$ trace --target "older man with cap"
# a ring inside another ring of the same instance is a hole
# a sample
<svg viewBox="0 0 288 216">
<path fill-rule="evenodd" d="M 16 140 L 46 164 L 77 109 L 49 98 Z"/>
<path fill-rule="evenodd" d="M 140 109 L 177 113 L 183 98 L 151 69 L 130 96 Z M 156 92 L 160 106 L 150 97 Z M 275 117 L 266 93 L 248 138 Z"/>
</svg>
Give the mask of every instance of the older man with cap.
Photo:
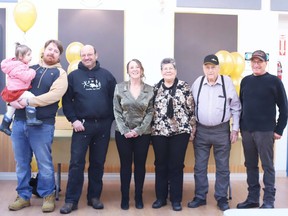
<svg viewBox="0 0 288 216">
<path fill-rule="evenodd" d="M 208 183 L 207 170 L 211 147 L 213 147 L 213 151 L 216 164 L 216 174 L 215 191 L 214 196 L 217 202 L 219 209 L 223 211 L 229 209 L 229 206 L 227 196 L 230 178 L 229 163 L 231 144 L 237 140 L 238 136 L 240 112 L 241 112 L 241 105 L 236 90 L 230 77 L 221 75 L 219 74 L 220 70 L 219 61 L 217 55 L 209 55 L 204 58 L 203 69 L 205 76 L 200 76 L 193 84 L 191 89 L 195 102 L 195 115 L 197 123 L 196 132 L 193 145 L 194 143 L 195 164 L 194 168 L 195 190 L 195 196 L 193 200 L 187 204 L 189 208 L 196 208 L 203 205 L 206 205 L 206 198 L 208 191 Z M 230 131 L 230 120 L 232 117 L 232 131 Z"/>
<path fill-rule="evenodd" d="M 248 198 L 243 202 L 238 204 L 236 208 L 248 208 L 259 207 L 260 191 L 258 162 L 260 157 L 263 170 L 264 170 L 263 180 L 264 184 L 264 192 L 263 203 L 260 208 L 274 208 L 275 194 L 275 172 L 273 160 L 274 150 L 274 141 L 281 138 L 284 129 L 287 123 L 287 110 L 288 110 L 286 93 L 283 84 L 279 78 L 266 72 L 267 61 L 268 61 L 266 53 L 261 50 L 256 50 L 252 55 L 251 60 L 252 74 L 243 78 L 240 87 L 240 100 L 243 106 L 240 122 L 240 127 L 244 152 L 247 176 L 248 192 Z M 276 105 L 278 108 L 279 112 L 277 120 L 276 119 Z"/>
</svg>

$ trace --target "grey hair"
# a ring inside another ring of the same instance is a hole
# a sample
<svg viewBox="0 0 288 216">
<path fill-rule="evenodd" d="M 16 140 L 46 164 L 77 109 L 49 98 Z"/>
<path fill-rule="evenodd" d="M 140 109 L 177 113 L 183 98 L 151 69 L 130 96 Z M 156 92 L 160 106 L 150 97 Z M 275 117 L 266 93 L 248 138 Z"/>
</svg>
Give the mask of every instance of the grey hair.
<svg viewBox="0 0 288 216">
<path fill-rule="evenodd" d="M 175 70 L 176 68 L 176 63 L 175 59 L 171 58 L 164 58 L 161 62 L 161 71 L 163 69 L 163 65 L 170 64 L 172 64 Z"/>
</svg>

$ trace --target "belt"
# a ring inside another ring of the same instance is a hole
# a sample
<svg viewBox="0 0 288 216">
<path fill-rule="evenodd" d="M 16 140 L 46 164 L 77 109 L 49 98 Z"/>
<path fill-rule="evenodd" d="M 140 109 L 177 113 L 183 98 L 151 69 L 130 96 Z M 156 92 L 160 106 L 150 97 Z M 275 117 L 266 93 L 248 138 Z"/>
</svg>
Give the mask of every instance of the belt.
<svg viewBox="0 0 288 216">
<path fill-rule="evenodd" d="M 229 120 L 228 122 L 222 123 L 218 124 L 220 125 L 208 126 L 204 125 L 198 122 L 197 121 L 197 126 L 198 126 L 209 129 L 214 129 L 222 127 L 227 125 L 228 123 L 229 125 Z"/>
</svg>

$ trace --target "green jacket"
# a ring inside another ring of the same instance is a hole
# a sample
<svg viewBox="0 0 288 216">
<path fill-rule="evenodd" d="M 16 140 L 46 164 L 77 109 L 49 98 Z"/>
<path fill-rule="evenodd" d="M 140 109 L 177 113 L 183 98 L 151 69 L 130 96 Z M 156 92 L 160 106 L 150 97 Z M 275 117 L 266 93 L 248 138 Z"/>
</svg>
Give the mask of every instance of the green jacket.
<svg viewBox="0 0 288 216">
<path fill-rule="evenodd" d="M 129 91 L 129 81 L 124 81 L 124 82 L 117 84 L 115 88 L 113 103 L 114 114 L 116 123 L 116 127 L 115 130 L 120 132 L 123 135 L 127 133 L 134 128 L 138 135 L 147 134 L 151 134 L 151 123 L 153 116 L 154 111 L 153 108 L 153 95 L 154 97 L 153 89 L 150 85 L 143 83 L 142 89 L 140 94 L 136 100 Z"/>
</svg>

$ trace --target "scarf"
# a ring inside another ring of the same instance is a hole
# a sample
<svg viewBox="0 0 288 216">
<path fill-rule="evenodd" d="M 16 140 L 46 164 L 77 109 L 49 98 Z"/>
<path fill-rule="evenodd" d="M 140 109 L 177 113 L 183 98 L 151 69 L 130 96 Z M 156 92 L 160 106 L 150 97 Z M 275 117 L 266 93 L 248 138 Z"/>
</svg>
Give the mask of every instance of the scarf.
<svg viewBox="0 0 288 216">
<path fill-rule="evenodd" d="M 161 81 L 157 84 L 158 90 L 161 85 L 162 85 L 163 89 L 165 90 L 169 90 L 169 93 L 171 96 L 169 100 L 166 115 L 167 113 L 168 118 L 172 119 L 174 115 L 173 98 L 175 95 L 178 82 L 178 78 L 175 78 L 174 82 L 172 86 L 168 88 L 164 85 L 164 79 L 160 80 Z"/>
</svg>

